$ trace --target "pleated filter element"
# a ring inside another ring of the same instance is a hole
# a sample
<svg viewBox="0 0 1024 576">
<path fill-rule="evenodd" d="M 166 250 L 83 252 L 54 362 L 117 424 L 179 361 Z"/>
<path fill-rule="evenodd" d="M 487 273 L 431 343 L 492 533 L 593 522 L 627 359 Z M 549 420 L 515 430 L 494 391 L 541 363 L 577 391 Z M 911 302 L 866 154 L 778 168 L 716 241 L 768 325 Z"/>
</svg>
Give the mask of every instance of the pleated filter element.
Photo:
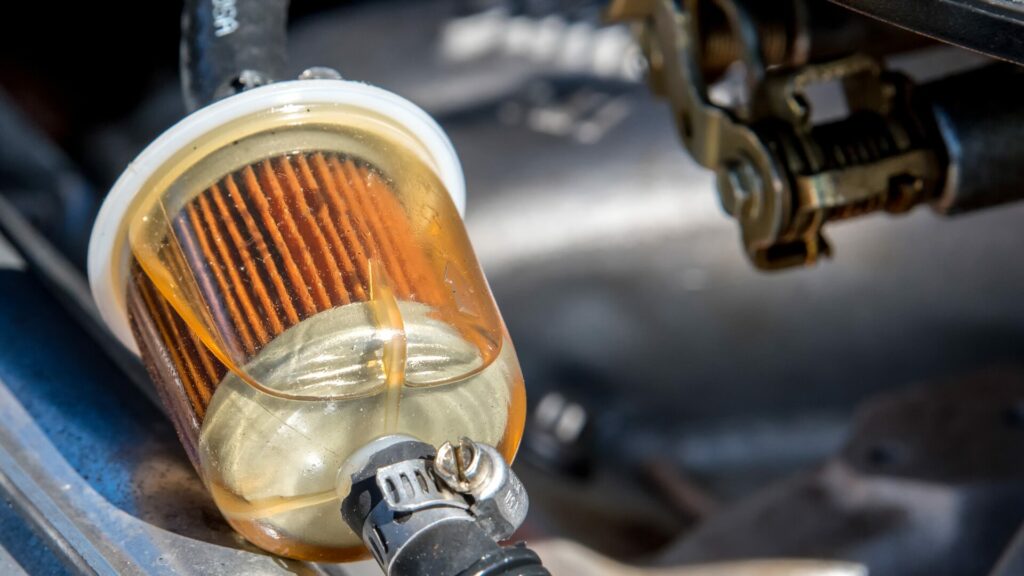
<svg viewBox="0 0 1024 576">
<path fill-rule="evenodd" d="M 292 106 L 262 108 L 201 133 L 169 155 L 144 178 L 120 214 L 109 260 L 125 255 L 123 270 L 109 265 L 109 283 L 123 291 L 122 313 L 185 447 L 227 520 L 249 540 L 273 553 L 309 560 L 335 561 L 363 557 L 362 543 L 338 515 L 337 470 L 351 453 L 382 434 L 405 433 L 436 445 L 465 436 L 498 446 L 507 459 L 515 456 L 526 410 L 522 379 L 511 343 L 473 252 L 436 156 L 410 126 L 376 110 L 311 102 Z"/>
</svg>

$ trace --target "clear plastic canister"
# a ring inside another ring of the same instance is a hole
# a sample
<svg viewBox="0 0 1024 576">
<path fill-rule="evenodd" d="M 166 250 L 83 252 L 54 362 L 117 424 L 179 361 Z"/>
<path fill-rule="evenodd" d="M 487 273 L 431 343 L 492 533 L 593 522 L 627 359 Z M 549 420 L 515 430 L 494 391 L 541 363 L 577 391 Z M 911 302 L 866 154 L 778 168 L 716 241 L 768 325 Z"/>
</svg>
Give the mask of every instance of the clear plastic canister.
<svg viewBox="0 0 1024 576">
<path fill-rule="evenodd" d="M 338 562 L 363 556 L 361 539 L 344 524 L 338 511 L 337 473 L 352 452 L 379 436 L 403 432 L 435 445 L 464 436 L 495 445 L 511 460 L 522 434 L 525 406 L 522 378 L 512 345 L 469 242 L 456 203 L 464 192 L 456 157 L 443 133 L 422 111 L 391 93 L 353 82 L 314 80 L 283 83 L 253 90 L 215 104 L 185 119 L 145 151 L 115 186 L 99 217 L 90 250 L 90 278 L 99 307 L 111 328 L 143 358 L 193 462 L 227 520 L 250 541 L 271 552 L 300 559 Z"/>
</svg>

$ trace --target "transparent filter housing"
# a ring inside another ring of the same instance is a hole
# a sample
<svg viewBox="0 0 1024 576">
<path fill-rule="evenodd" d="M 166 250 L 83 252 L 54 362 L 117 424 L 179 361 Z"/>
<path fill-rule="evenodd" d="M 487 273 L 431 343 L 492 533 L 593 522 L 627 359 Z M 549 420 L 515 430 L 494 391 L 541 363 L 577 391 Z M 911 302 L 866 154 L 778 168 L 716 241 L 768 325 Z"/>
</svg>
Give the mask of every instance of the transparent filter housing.
<svg viewBox="0 0 1024 576">
<path fill-rule="evenodd" d="M 107 321 L 129 325 L 133 342 L 149 370 L 190 458 L 228 522 L 249 541 L 275 554 L 304 560 L 341 561 L 364 557 L 361 539 L 346 526 L 339 513 L 339 469 L 351 454 L 377 437 L 401 432 L 435 445 L 464 436 L 493 445 L 511 462 L 520 440 L 525 412 L 523 382 L 513 347 L 468 240 L 461 217 L 438 171 L 437 154 L 402 119 L 356 103 L 309 101 L 294 96 L 284 105 L 255 106 L 224 123 L 214 122 L 160 155 L 134 193 L 120 195 L 116 217 L 100 218 L 109 250 L 89 257 L 106 259 L 104 267 L 90 262 L 91 279 Z M 364 91 L 370 88 L 339 81 L 309 81 Z"/>
</svg>

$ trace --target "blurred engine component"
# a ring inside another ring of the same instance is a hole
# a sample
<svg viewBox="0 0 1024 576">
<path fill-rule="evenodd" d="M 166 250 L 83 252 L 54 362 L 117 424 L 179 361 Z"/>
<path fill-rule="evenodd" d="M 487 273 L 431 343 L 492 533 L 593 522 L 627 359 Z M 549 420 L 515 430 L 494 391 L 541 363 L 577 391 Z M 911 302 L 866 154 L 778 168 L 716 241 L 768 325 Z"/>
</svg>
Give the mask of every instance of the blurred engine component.
<svg viewBox="0 0 1024 576">
<path fill-rule="evenodd" d="M 1018 69 L 999 66 L 982 74 L 967 74 L 917 88 L 905 76 L 887 71 L 877 59 L 862 54 L 813 62 L 811 45 L 817 38 L 804 1 L 772 3 L 771 21 L 764 22 L 765 3 L 736 0 L 688 0 L 681 12 L 671 0 L 616 0 L 608 12 L 615 21 L 640 21 L 639 32 L 653 91 L 668 98 L 685 146 L 700 164 L 714 171 L 723 208 L 738 221 L 746 253 L 757 268 L 772 269 L 810 264 L 832 252 L 822 230 L 827 222 L 879 211 L 902 213 L 921 203 L 932 203 L 941 212 L 954 213 L 1024 198 L 1024 149 L 1012 134 L 1024 113 L 1019 98 L 999 96 L 1020 93 L 1024 76 Z M 711 63 L 722 51 L 711 38 L 724 33 L 713 24 L 726 26 L 724 43 L 735 47 L 735 59 L 743 65 L 741 94 L 728 103 L 717 103 L 709 92 L 707 71 L 723 67 L 721 62 Z M 816 88 L 837 84 L 846 103 L 838 118 L 821 119 L 810 95 Z"/>
<path fill-rule="evenodd" d="M 1024 37 L 1021 33 L 1024 22 L 1024 4 L 1016 0 L 947 0 L 929 3 L 926 10 L 919 4 L 886 0 L 830 0 L 836 3 L 909 30 L 1019 64 L 1024 64 Z"/>
</svg>

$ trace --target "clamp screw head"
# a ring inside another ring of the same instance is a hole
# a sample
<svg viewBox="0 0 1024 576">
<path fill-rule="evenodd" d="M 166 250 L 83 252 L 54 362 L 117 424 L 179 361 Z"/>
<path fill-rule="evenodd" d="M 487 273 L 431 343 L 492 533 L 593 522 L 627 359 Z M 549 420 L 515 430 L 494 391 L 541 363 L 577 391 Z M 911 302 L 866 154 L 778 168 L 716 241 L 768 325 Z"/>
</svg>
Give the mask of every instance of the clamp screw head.
<svg viewBox="0 0 1024 576">
<path fill-rule="evenodd" d="M 484 472 L 485 467 L 481 463 L 481 451 L 471 439 L 464 437 L 459 440 L 457 446 L 447 441 L 439 448 L 434 461 L 434 470 L 438 477 L 453 490 L 463 493 L 469 492 L 486 478 Z"/>
</svg>

